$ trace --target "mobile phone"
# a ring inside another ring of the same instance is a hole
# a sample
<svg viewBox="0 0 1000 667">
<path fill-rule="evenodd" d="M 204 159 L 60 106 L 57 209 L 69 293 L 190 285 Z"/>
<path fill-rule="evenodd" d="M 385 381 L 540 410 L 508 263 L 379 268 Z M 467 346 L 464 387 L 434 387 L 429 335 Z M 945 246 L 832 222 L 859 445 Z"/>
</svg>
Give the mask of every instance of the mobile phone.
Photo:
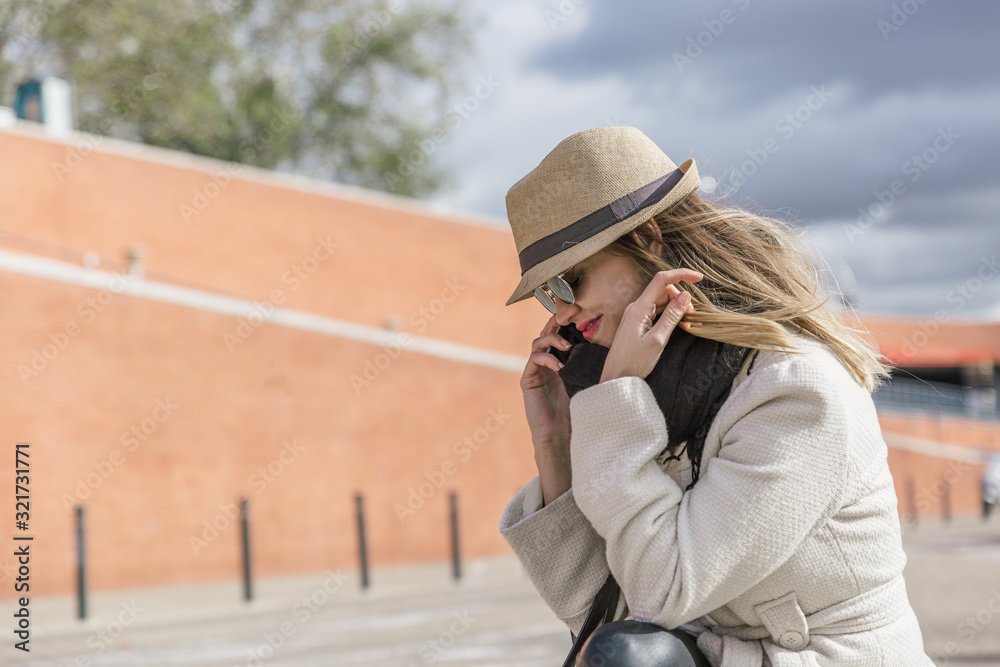
<svg viewBox="0 0 1000 667">
<path fill-rule="evenodd" d="M 555 331 L 569 342 L 573 346 L 579 343 L 587 341 L 573 323 L 561 326 Z M 552 346 L 547 349 L 547 353 L 551 354 L 557 358 L 560 362 L 565 364 L 573 347 L 565 350 Z"/>
</svg>

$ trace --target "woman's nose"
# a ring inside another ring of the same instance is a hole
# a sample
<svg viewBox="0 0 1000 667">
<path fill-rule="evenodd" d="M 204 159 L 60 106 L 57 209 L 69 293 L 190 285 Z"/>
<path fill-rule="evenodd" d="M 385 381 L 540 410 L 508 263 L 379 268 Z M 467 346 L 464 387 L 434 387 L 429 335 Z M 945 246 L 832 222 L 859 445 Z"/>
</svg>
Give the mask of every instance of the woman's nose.
<svg viewBox="0 0 1000 667">
<path fill-rule="evenodd" d="M 570 323 L 572 317 L 580 308 L 575 304 L 566 304 L 557 297 L 554 299 L 556 308 L 556 321 L 560 326 L 564 326 Z"/>
</svg>

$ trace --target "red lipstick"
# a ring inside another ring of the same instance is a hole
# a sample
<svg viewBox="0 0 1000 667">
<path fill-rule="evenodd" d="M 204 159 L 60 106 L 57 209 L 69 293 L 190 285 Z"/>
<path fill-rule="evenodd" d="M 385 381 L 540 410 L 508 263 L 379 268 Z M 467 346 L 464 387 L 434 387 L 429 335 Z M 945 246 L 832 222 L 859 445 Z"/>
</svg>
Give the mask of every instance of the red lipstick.
<svg viewBox="0 0 1000 667">
<path fill-rule="evenodd" d="M 599 316 L 584 323 L 582 326 L 577 328 L 580 329 L 583 336 L 588 342 L 592 339 L 600 323 L 600 316 Z"/>
</svg>

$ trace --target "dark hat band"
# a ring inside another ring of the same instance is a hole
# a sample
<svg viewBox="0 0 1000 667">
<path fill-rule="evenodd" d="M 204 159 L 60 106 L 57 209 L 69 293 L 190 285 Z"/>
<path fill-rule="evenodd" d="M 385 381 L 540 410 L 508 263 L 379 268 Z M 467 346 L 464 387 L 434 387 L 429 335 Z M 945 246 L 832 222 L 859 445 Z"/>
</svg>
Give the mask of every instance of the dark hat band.
<svg viewBox="0 0 1000 667">
<path fill-rule="evenodd" d="M 562 229 L 555 232 L 532 243 L 519 253 L 519 259 L 522 276 L 535 265 L 559 253 L 568 247 L 581 242 L 663 199 L 684 176 L 684 172 L 678 168 L 597 210 Z"/>
</svg>

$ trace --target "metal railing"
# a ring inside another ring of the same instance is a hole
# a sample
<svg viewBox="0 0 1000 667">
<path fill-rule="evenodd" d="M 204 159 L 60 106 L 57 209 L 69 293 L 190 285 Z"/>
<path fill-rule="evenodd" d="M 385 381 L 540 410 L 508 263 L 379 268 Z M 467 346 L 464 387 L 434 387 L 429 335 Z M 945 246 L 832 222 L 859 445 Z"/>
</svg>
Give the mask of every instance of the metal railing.
<svg viewBox="0 0 1000 667">
<path fill-rule="evenodd" d="M 885 385 L 872 394 L 877 410 L 891 412 L 916 412 L 984 420 L 1000 420 L 995 389 L 989 388 L 977 388 L 948 383 L 920 380 L 902 377 L 894 377 Z"/>
</svg>

